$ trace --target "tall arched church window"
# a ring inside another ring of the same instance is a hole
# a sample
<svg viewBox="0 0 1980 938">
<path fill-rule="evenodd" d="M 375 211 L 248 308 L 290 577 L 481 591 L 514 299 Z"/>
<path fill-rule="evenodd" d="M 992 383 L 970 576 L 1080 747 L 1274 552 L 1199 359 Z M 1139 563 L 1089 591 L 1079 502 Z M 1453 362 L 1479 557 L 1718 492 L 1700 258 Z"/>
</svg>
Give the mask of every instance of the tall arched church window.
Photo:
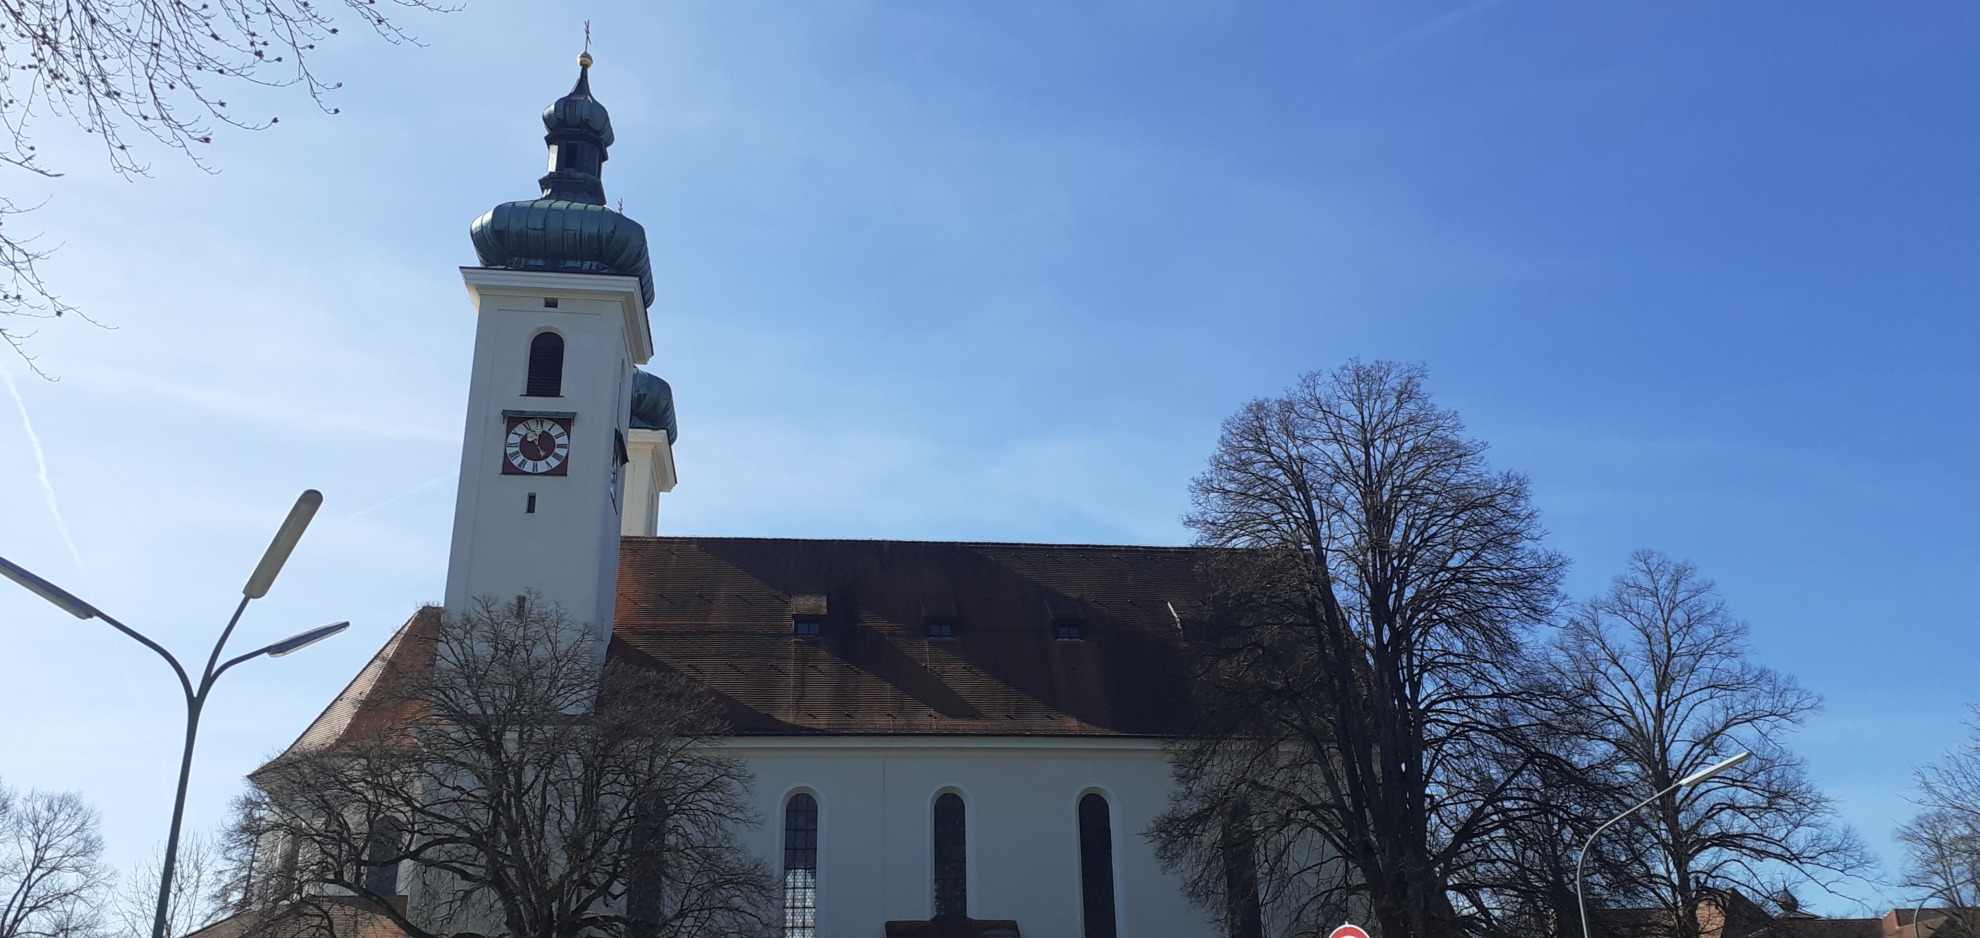
<svg viewBox="0 0 1980 938">
<path fill-rule="evenodd" d="M 949 792 L 941 795 L 935 800 L 933 818 L 934 892 L 934 916 L 967 916 L 967 876 L 965 804 L 957 793 Z"/>
<path fill-rule="evenodd" d="M 564 360 L 564 340 L 554 332 L 545 332 L 537 335 L 530 344 L 525 396 L 540 397 L 561 397 L 561 382 Z"/>
<path fill-rule="evenodd" d="M 365 890 L 378 896 L 393 896 L 398 894 L 399 855 L 403 848 L 403 826 L 393 817 L 376 818 L 369 826 L 367 841 L 363 882 Z"/>
<path fill-rule="evenodd" d="M 1255 839 L 1250 829 L 1248 812 L 1239 810 L 1228 819 L 1220 838 L 1225 888 L 1225 913 L 1227 933 L 1231 938 L 1262 938 L 1263 932 L 1261 901 L 1259 897 Z"/>
<path fill-rule="evenodd" d="M 784 847 L 783 938 L 815 938 L 816 931 L 818 806 L 811 794 L 798 792 L 787 801 L 784 814 Z"/>
<path fill-rule="evenodd" d="M 1079 845 L 1080 853 L 1080 884 L 1085 938 L 1116 938 L 1111 825 L 1109 806 L 1105 798 L 1096 792 L 1083 795 L 1078 804 Z"/>
<path fill-rule="evenodd" d="M 627 852 L 625 901 L 628 924 L 625 938 L 655 938 L 662 918 L 668 809 L 664 802 L 638 806 L 626 843 Z"/>
</svg>

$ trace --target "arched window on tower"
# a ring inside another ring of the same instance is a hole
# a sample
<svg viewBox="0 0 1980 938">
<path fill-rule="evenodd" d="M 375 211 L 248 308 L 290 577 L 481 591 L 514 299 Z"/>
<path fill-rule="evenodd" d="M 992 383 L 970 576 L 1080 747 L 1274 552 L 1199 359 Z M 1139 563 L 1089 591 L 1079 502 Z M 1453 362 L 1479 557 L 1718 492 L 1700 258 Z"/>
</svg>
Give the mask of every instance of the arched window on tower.
<svg viewBox="0 0 1980 938">
<path fill-rule="evenodd" d="M 1085 938 L 1116 938 L 1111 826 L 1109 806 L 1105 798 L 1097 793 L 1088 793 L 1081 798 L 1078 805 L 1080 864 L 1080 884 Z"/>
<path fill-rule="evenodd" d="M 934 916 L 967 916 L 967 875 L 965 806 L 962 798 L 953 791 L 941 795 L 935 800 L 933 816 L 934 894 Z"/>
<path fill-rule="evenodd" d="M 561 336 L 552 332 L 539 333 L 531 342 L 530 346 L 525 396 L 540 397 L 561 397 L 561 382 L 564 360 L 564 342 Z"/>
<path fill-rule="evenodd" d="M 783 938 L 815 938 L 816 931 L 818 808 L 815 799 L 808 793 L 800 792 L 791 796 L 785 806 L 784 825 Z"/>
</svg>

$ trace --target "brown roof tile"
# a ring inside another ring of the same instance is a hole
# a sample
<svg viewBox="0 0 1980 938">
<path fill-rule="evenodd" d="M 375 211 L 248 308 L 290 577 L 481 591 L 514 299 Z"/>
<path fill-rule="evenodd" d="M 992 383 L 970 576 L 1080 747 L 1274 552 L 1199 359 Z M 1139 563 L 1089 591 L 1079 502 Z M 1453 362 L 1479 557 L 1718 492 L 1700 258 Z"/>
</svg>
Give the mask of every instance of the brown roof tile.
<svg viewBox="0 0 1980 938">
<path fill-rule="evenodd" d="M 1203 551 L 1183 548 L 891 541 L 662 537 L 623 539 L 613 651 L 629 660 L 670 668 L 702 681 L 724 700 L 741 734 L 852 733 L 1176 736 L 1188 726 L 1186 667 L 1179 620 L 1195 618 L 1204 601 L 1196 570 Z M 794 638 L 792 616 L 816 608 L 827 609 L 818 638 Z M 954 640 L 926 638 L 926 618 L 954 618 Z M 1054 624 L 1078 624 L 1080 641 L 1056 640 Z"/>
<path fill-rule="evenodd" d="M 692 676 L 718 695 L 739 735 L 906 734 L 1179 736 L 1190 724 L 1183 624 L 1196 622 L 1204 605 L 1199 549 L 936 542 L 661 537 L 624 539 L 612 656 Z M 387 691 L 397 675 L 425 667 L 441 610 L 430 606 L 415 613 L 289 748 L 290 753 L 312 751 L 344 738 L 404 725 L 407 703 Z M 818 615 L 824 609 L 819 637 L 794 638 L 792 615 Z M 953 620 L 954 640 L 927 639 L 926 619 Z M 1078 623 L 1081 639 L 1055 639 L 1055 624 Z"/>
</svg>

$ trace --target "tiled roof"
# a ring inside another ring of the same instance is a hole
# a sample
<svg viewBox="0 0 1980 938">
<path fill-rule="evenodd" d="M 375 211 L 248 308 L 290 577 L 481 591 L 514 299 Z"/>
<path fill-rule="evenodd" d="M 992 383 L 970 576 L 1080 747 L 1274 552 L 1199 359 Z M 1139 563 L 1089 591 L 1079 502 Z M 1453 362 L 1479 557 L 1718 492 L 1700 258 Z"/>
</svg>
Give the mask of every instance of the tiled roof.
<svg viewBox="0 0 1980 938">
<path fill-rule="evenodd" d="M 1198 618 L 1205 597 L 1197 572 L 1201 549 L 1178 548 L 892 541 L 661 537 L 623 539 L 613 655 L 678 671 L 709 685 L 728 706 L 738 734 L 818 733 L 1177 736 L 1187 729 L 1189 717 L 1182 625 Z M 819 616 L 818 638 L 793 637 L 793 614 Z M 927 638 L 930 618 L 953 623 L 953 640 Z M 1077 641 L 1056 637 L 1076 627 Z"/>
<path fill-rule="evenodd" d="M 1194 631 L 1205 603 L 1197 569 L 1204 552 L 1190 548 L 887 541 L 661 537 L 623 539 L 615 634 L 608 653 L 625 661 L 676 671 L 704 683 L 722 701 L 738 735 L 928 734 L 1174 737 L 1186 733 L 1190 718 L 1184 626 Z M 406 622 L 289 748 L 288 754 L 312 751 L 358 734 L 404 725 L 409 704 L 388 690 L 397 676 L 426 666 L 441 610 L 427 606 Z M 793 613 L 820 621 L 817 638 L 794 638 Z M 930 618 L 949 623 L 954 639 L 927 638 Z M 1060 640 L 1059 628 L 1077 628 L 1078 640 Z"/>
<path fill-rule="evenodd" d="M 342 740 L 405 724 L 410 704 L 401 695 L 389 693 L 394 681 L 415 669 L 425 667 L 439 626 L 441 610 L 438 606 L 422 607 L 400 628 L 292 744 L 284 751 L 283 756 L 317 751 Z"/>
<path fill-rule="evenodd" d="M 184 938 L 406 938 L 406 933 L 386 914 L 364 908 L 356 901 L 332 896 L 319 896 L 273 908 L 242 912 L 188 933 Z M 402 897 L 397 908 L 402 915 L 404 910 Z"/>
</svg>

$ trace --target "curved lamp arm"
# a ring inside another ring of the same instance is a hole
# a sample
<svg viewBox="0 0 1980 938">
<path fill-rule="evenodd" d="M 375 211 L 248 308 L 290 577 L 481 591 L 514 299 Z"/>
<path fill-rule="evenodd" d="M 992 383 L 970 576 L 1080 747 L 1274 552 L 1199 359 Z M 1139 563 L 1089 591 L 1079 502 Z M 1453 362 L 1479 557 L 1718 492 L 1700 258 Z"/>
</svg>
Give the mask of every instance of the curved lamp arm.
<svg viewBox="0 0 1980 938">
<path fill-rule="evenodd" d="M 1918 905 L 1914 907 L 1912 919 L 1912 938 L 1922 938 L 1921 922 L 1919 917 L 1926 902 L 1935 897 L 1945 898 L 1953 908 L 1948 911 L 1947 918 L 1951 918 L 1960 904 L 1956 891 L 1958 887 L 1954 885 L 1947 885 L 1935 889 L 1926 896 Z M 1950 889 L 1954 894 L 1947 894 Z"/>
<path fill-rule="evenodd" d="M 213 672 L 212 680 L 217 680 L 219 675 L 234 666 L 260 656 L 280 657 L 344 631 L 350 624 L 347 620 L 309 630 L 264 647 L 233 658 L 222 664 Z"/>
<path fill-rule="evenodd" d="M 0 556 L 0 575 L 12 580 L 52 604 L 79 619 L 100 619 L 153 651 L 166 661 L 180 681 L 185 694 L 190 699 L 195 692 L 188 676 L 176 658 L 159 644 L 63 589 Z"/>
<path fill-rule="evenodd" d="M 1686 776 L 1677 782 L 1645 799 L 1598 827 L 1585 842 L 1577 858 L 1576 871 L 1576 891 L 1584 938 L 1592 938 L 1583 893 L 1583 864 L 1586 854 L 1597 837 L 1609 828 L 1652 802 L 1677 789 L 1699 784 L 1753 757 L 1749 750 L 1733 756 Z"/>
</svg>

